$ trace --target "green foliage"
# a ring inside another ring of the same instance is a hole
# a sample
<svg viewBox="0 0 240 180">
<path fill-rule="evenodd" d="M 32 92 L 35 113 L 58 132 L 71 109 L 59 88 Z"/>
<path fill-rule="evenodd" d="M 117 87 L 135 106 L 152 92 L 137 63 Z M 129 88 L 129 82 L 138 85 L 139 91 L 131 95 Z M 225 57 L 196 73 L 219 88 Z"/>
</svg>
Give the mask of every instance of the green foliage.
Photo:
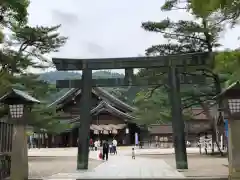
<svg viewBox="0 0 240 180">
<path fill-rule="evenodd" d="M 167 88 L 161 87 L 153 91 L 153 89 L 146 89 L 138 93 L 134 103 L 138 108 L 139 109 L 132 114 L 137 118 L 136 122 L 139 124 L 143 125 L 160 124 L 165 124 L 171 121 L 171 105 L 169 101 L 168 96 Z M 191 113 L 193 112 L 186 110 L 184 111 L 183 116 L 184 120 L 189 120 L 195 115 Z M 190 102 L 185 102 L 185 105 L 189 105 Z M 191 108 L 193 105 L 192 103 Z"/>
<path fill-rule="evenodd" d="M 20 51 L 24 51 L 28 48 L 31 47 L 31 51 L 28 53 L 30 53 L 38 58 L 40 54 L 46 54 L 52 52 L 57 52 L 61 46 L 65 44 L 66 40 L 66 37 L 61 36 L 58 32 L 60 25 L 49 27 L 45 27 L 41 26 L 33 27 L 27 25 L 22 27 L 16 26 L 15 25 L 12 29 L 13 33 L 14 31 L 13 38 L 17 41 L 22 44 L 21 45 L 19 49 Z"/>
<path fill-rule="evenodd" d="M 23 24 L 27 23 L 27 17 L 28 15 L 27 8 L 29 5 L 30 1 L 28 0 L 1 0 L 0 3 L 0 20 L 1 24 L 8 26 L 8 25 L 15 24 Z"/>
<path fill-rule="evenodd" d="M 156 90 L 152 95 L 150 91 L 142 91 L 137 94 L 134 104 L 138 107 L 138 110 L 133 114 L 137 119 L 137 123 L 145 125 L 146 124 L 163 124 L 169 121 L 170 119 L 170 105 L 168 100 L 166 96 L 167 95 L 164 89 L 162 89 L 164 88 Z"/>
<path fill-rule="evenodd" d="M 230 20 L 234 23 L 236 23 L 240 16 L 240 1 L 238 0 L 200 0 L 202 1 L 194 0 L 190 0 L 191 8 L 194 14 L 198 14 L 197 15 L 206 17 L 213 14 L 216 15 L 223 17 L 226 20 Z"/>
<path fill-rule="evenodd" d="M 195 17 L 195 21 L 190 21 L 182 20 L 175 22 L 168 18 L 158 22 L 154 22 L 150 21 L 142 23 L 142 28 L 147 31 L 154 32 L 162 34 L 164 38 L 168 40 L 167 44 L 154 45 L 146 50 L 146 55 L 150 56 L 163 55 L 200 52 L 212 52 L 214 48 L 221 46 L 218 42 L 220 34 L 224 29 L 224 24 L 223 19 L 213 15 L 212 13 L 206 14 L 197 13 L 190 2 L 181 4 L 178 0 L 166 0 L 161 9 L 164 11 L 169 11 L 179 9 L 184 9 Z M 215 63 L 213 66 L 190 73 L 188 71 L 182 74 L 191 76 L 202 75 L 206 77 L 206 84 L 202 85 L 181 85 L 182 108 L 185 112 L 189 112 L 188 109 L 196 106 L 201 107 L 206 111 L 210 111 L 207 107 L 212 103 L 212 98 L 221 92 L 221 86 L 228 76 L 224 74 L 223 80 L 214 70 Z M 146 123 L 150 122 L 143 112 L 147 112 L 149 118 L 150 117 L 151 121 L 167 121 L 171 119 L 166 116 L 161 116 L 161 111 L 165 115 L 169 111 L 169 107 L 160 100 L 155 99 L 167 98 L 167 87 L 157 86 L 143 91 L 139 94 L 151 94 L 147 100 L 141 95 L 136 105 L 139 109 L 138 115 L 143 117 Z M 139 77 L 145 77 L 148 81 L 157 82 L 159 79 L 166 80 L 166 74 L 162 73 L 160 69 L 142 69 L 138 74 Z M 165 88 L 165 91 L 159 91 L 159 88 Z M 157 103 L 157 108 L 153 105 Z M 152 107 L 149 106 L 150 103 Z"/>
<path fill-rule="evenodd" d="M 46 131 L 53 134 L 55 133 L 57 134 L 62 132 L 66 130 L 67 129 L 71 128 L 71 124 L 69 124 L 66 122 L 62 122 L 60 121 L 61 113 L 56 113 L 56 108 L 54 107 L 50 108 L 46 108 L 46 103 L 44 106 L 44 104 L 42 105 L 35 105 L 29 118 L 30 121 L 29 124 L 30 125 L 34 128 L 34 132 Z M 34 121 L 31 121 L 32 120 Z"/>
<path fill-rule="evenodd" d="M 1 46 L 0 55 L 0 76 L 1 80 L 0 83 L 1 87 L 0 92 L 0 97 L 12 87 L 23 90 L 30 93 L 32 95 L 43 102 L 47 102 L 48 95 L 56 91 L 54 86 L 40 79 L 39 76 L 28 72 L 28 68 L 38 68 L 42 69 L 51 66 L 51 62 L 43 56 L 51 52 L 56 52 L 61 46 L 65 44 L 67 38 L 62 36 L 58 33 L 59 25 L 48 27 L 38 26 L 34 27 L 28 26 L 28 18 L 27 9 L 29 4 L 29 0 L 17 0 L 19 1 L 11 0 L 4 0 L 0 2 L 0 19 L 1 27 L 6 28 L 10 31 L 6 39 L 2 31 L 0 37 Z M 68 128 L 68 126 L 61 123 L 55 118 L 59 115 L 54 112 L 55 110 L 46 108 L 46 104 L 34 106 L 30 119 L 31 119 L 31 124 L 36 129 L 44 129 L 53 132 L 53 131 L 58 132 L 65 127 Z M 7 112 L 4 106 L 0 108 L 0 117 L 6 116 Z"/>
<path fill-rule="evenodd" d="M 239 69 L 240 65 L 240 52 L 239 50 L 236 50 L 232 51 L 226 51 L 218 53 L 215 59 L 217 66 L 215 67 L 215 71 L 218 72 L 224 72 L 225 74 L 229 74 L 229 83 L 233 82 L 238 81 L 240 80 L 240 73 Z"/>
</svg>

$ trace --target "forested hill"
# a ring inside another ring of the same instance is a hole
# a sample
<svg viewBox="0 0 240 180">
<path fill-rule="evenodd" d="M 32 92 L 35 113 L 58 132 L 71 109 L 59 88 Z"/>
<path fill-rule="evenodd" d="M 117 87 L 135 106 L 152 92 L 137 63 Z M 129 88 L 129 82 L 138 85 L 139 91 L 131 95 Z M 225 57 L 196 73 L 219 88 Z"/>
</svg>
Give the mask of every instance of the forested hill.
<svg viewBox="0 0 240 180">
<path fill-rule="evenodd" d="M 56 82 L 56 80 L 73 79 L 77 79 L 81 78 L 81 74 L 77 72 L 73 72 L 59 71 L 51 71 L 53 72 L 48 72 L 40 74 L 39 78 L 42 80 L 46 81 L 50 83 L 55 84 Z M 93 73 L 93 78 L 117 78 L 124 77 L 124 75 L 123 74 L 107 71 L 97 71 Z"/>
<path fill-rule="evenodd" d="M 126 87 L 107 87 L 103 89 L 105 89 L 113 95 L 129 104 L 132 104 L 134 97 L 135 99 L 136 94 L 139 90 L 139 88 L 135 87 L 133 87 L 129 89 Z M 57 80 L 72 79 L 79 79 L 81 78 L 81 74 L 76 72 L 52 71 L 53 72 L 48 72 L 40 74 L 39 79 L 46 81 L 52 84 L 55 84 Z M 113 72 L 105 71 L 97 71 L 93 73 L 93 78 L 97 79 L 98 78 L 122 78 L 125 76 L 122 74 Z M 69 90 L 69 88 L 65 88 L 63 89 L 59 89 L 58 93 L 54 93 L 51 97 L 48 98 L 49 103 L 53 102 L 54 101 L 58 98 L 62 96 L 64 94 Z"/>
</svg>

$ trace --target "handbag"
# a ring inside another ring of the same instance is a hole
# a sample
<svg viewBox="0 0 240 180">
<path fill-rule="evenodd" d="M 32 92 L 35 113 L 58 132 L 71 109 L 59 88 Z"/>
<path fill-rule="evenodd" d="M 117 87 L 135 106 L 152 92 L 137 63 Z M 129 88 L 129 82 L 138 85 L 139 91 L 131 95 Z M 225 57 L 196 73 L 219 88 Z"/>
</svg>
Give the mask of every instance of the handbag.
<svg viewBox="0 0 240 180">
<path fill-rule="evenodd" d="M 103 155 L 100 151 L 99 155 L 99 159 L 102 159 L 103 157 Z"/>
</svg>

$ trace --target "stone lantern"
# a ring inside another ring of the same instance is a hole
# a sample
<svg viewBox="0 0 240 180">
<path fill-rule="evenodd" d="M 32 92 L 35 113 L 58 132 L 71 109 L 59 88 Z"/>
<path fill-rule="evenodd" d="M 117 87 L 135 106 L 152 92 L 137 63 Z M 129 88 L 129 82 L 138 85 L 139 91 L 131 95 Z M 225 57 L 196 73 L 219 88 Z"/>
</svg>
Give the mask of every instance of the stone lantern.
<svg viewBox="0 0 240 180">
<path fill-rule="evenodd" d="M 13 124 L 12 146 L 11 159 L 11 166 L 10 179 L 13 180 L 23 180 L 28 179 L 28 157 L 27 138 L 26 129 L 28 122 L 28 116 L 31 111 L 33 104 L 38 103 L 40 103 L 40 101 L 31 96 L 24 92 L 16 89 L 11 89 L 10 91 L 0 98 L 0 103 L 4 104 L 8 109 L 8 122 Z"/>
<path fill-rule="evenodd" d="M 218 94 L 218 98 L 221 98 L 223 101 L 223 106 L 224 107 L 220 108 L 220 111 L 224 112 L 224 117 L 228 119 L 228 143 L 229 163 L 229 179 L 240 179 L 240 143 L 239 139 L 240 133 L 240 83 L 237 81 L 224 90 L 219 96 Z"/>
</svg>

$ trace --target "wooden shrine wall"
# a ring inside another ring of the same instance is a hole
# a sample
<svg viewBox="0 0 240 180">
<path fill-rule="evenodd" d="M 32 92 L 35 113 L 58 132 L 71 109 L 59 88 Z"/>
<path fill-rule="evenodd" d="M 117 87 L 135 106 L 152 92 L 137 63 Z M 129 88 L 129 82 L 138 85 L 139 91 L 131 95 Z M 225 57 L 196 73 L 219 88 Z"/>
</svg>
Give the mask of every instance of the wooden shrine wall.
<svg viewBox="0 0 240 180">
<path fill-rule="evenodd" d="M 106 112 L 107 113 L 101 113 L 96 116 L 93 117 L 92 124 L 125 124 L 125 123 L 124 119 L 122 119 L 118 117 Z"/>
</svg>

